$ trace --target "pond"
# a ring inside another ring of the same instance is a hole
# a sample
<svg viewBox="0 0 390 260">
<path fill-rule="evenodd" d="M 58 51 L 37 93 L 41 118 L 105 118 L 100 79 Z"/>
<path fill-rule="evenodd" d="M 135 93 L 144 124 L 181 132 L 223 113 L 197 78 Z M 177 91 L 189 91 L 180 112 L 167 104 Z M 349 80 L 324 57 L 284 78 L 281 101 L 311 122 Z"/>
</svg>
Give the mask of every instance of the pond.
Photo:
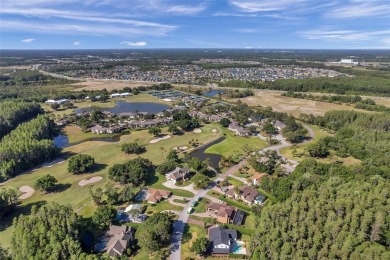
<svg viewBox="0 0 390 260">
<path fill-rule="evenodd" d="M 110 112 L 115 114 L 133 112 L 140 112 L 157 113 L 161 112 L 170 108 L 168 105 L 158 103 L 148 102 L 135 102 L 117 101 L 115 102 L 116 106 L 115 107 L 103 108 L 96 107 L 92 107 L 76 109 L 75 112 L 76 114 L 80 114 L 84 112 L 91 112 L 95 110 L 98 110 L 104 112 Z"/>
<path fill-rule="evenodd" d="M 69 142 L 69 138 L 67 136 L 63 135 L 58 135 L 58 136 L 53 138 L 54 143 L 57 147 L 64 148 L 82 143 L 88 141 L 94 141 L 113 142 L 117 142 L 121 139 L 120 138 L 119 136 L 109 137 L 93 137 L 83 141 L 72 143 Z"/>
<path fill-rule="evenodd" d="M 58 147 L 63 148 L 68 147 L 70 143 L 69 142 L 69 138 L 67 136 L 63 135 L 58 135 L 58 136 L 53 138 L 54 144 Z"/>
<path fill-rule="evenodd" d="M 219 94 L 223 94 L 227 91 L 225 90 L 210 90 L 212 91 L 204 92 L 203 91 L 203 95 L 211 97 L 217 96 Z"/>
<path fill-rule="evenodd" d="M 195 157 L 201 160 L 202 161 L 208 158 L 210 159 L 210 166 L 214 168 L 215 170 L 219 172 L 219 163 L 222 157 L 221 155 L 215 154 L 205 153 L 205 150 L 214 145 L 221 142 L 225 139 L 225 137 L 221 137 L 216 140 L 192 152 L 190 156 Z"/>
</svg>

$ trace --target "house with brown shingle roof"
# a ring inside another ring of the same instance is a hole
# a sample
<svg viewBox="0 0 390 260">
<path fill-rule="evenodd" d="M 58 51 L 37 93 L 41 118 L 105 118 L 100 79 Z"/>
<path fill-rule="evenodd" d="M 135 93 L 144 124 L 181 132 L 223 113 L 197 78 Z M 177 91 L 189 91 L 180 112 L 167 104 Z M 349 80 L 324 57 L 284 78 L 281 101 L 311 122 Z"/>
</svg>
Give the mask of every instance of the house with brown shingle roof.
<svg viewBox="0 0 390 260">
<path fill-rule="evenodd" d="M 152 204 L 156 204 L 162 200 L 163 199 L 168 199 L 171 194 L 171 192 L 169 191 L 157 189 L 150 188 L 147 190 L 146 199 L 147 201 Z"/>
<path fill-rule="evenodd" d="M 113 258 L 115 257 L 122 256 L 125 251 L 129 246 L 130 244 L 134 239 L 134 231 L 131 227 L 125 226 L 121 226 L 111 225 L 109 230 L 106 234 L 109 238 L 109 239 L 104 250 L 105 251 L 106 251 L 109 256 Z"/>
<path fill-rule="evenodd" d="M 252 175 L 254 176 L 249 177 L 250 182 L 245 183 L 248 184 L 250 184 L 255 186 L 259 186 L 262 178 L 267 177 L 265 176 L 269 176 L 265 173 L 259 173 L 257 172 Z"/>
<path fill-rule="evenodd" d="M 175 184 L 178 181 L 184 181 L 188 179 L 189 175 L 190 172 L 188 167 L 180 168 L 182 167 L 176 167 L 175 169 L 171 171 L 166 174 L 166 179 L 171 181 L 171 182 Z"/>
<path fill-rule="evenodd" d="M 232 223 L 233 221 L 236 210 L 236 208 L 232 206 L 229 206 L 225 203 L 213 203 L 212 201 L 208 207 L 208 209 L 207 210 L 215 213 L 217 217 L 217 221 L 224 224 L 228 223 Z"/>
</svg>

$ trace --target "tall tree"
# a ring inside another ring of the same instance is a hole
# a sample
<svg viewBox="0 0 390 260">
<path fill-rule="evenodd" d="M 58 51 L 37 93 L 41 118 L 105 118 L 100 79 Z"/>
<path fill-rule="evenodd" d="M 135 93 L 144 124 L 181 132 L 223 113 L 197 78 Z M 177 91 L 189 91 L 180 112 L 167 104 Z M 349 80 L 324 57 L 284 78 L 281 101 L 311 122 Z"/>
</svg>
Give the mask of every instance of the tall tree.
<svg viewBox="0 0 390 260">
<path fill-rule="evenodd" d="M 64 206 L 54 203 L 53 204 L 45 205 L 38 209 L 34 206 L 30 215 L 21 215 L 13 221 L 14 229 L 11 245 L 13 255 L 13 259 L 17 260 L 32 259 L 58 259 L 62 260 L 72 259 L 76 260 L 82 252 L 78 234 L 78 228 L 79 219 L 70 206 Z"/>
</svg>

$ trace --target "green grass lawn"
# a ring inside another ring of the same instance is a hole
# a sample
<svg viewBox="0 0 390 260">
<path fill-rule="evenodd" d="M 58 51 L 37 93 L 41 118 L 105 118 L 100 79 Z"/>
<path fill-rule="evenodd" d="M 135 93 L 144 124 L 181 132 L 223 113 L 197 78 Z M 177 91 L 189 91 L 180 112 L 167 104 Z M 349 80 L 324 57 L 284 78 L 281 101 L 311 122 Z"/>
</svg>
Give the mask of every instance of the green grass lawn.
<svg viewBox="0 0 390 260">
<path fill-rule="evenodd" d="M 181 211 L 183 210 L 184 204 L 183 207 L 182 207 L 175 205 L 170 204 L 167 200 L 165 200 L 160 202 L 155 205 L 151 204 L 146 204 L 148 205 L 146 210 L 145 211 L 146 214 L 148 215 L 152 215 L 159 212 L 166 210 Z"/>
<path fill-rule="evenodd" d="M 206 198 L 202 198 L 194 208 L 194 212 L 199 213 L 203 213 L 207 211 L 208 206 L 209 206 L 211 201 L 210 200 Z"/>
<path fill-rule="evenodd" d="M 243 182 L 232 177 L 229 177 L 228 182 L 229 180 L 229 183 L 235 186 L 242 186 L 244 183 Z"/>
<path fill-rule="evenodd" d="M 138 156 L 150 159 L 155 166 L 163 162 L 167 153 L 175 147 L 180 146 L 188 146 L 188 141 L 192 139 L 198 139 L 200 143 L 207 143 L 219 137 L 220 133 L 212 133 L 211 130 L 219 127 L 218 126 L 210 124 L 201 128 L 202 132 L 198 134 L 190 132 L 164 140 L 154 144 L 148 142 L 155 138 L 146 132 L 148 130 L 134 131 L 129 135 L 121 136 L 119 143 L 114 143 L 99 141 L 88 141 L 64 149 L 64 153 L 69 154 L 76 154 L 81 153 L 93 156 L 99 167 L 95 172 L 88 174 L 73 175 L 67 172 L 67 162 L 54 165 L 51 167 L 43 167 L 31 172 L 17 176 L 9 180 L 4 186 L 17 189 L 21 186 L 26 185 L 33 187 L 36 180 L 46 174 L 51 174 L 57 179 L 59 184 L 63 184 L 65 188 L 61 192 L 57 192 L 46 194 L 39 192 L 35 192 L 33 196 L 23 201 L 11 217 L 0 222 L 0 243 L 8 248 L 12 232 L 12 219 L 22 213 L 29 214 L 32 205 L 42 203 L 56 202 L 60 204 L 70 204 L 75 211 L 83 205 L 89 202 L 91 199 L 88 186 L 80 187 L 77 183 L 83 179 L 101 175 L 104 179 L 93 184 L 93 188 L 103 187 L 110 181 L 107 176 L 108 170 L 112 165 L 125 162 Z M 129 155 L 122 152 L 121 147 L 123 143 L 137 142 L 146 146 L 146 152 L 140 155 Z M 156 188 L 167 189 L 161 183 L 166 179 L 162 176 L 156 176 L 149 181 L 148 185 Z M 192 193 L 187 190 L 171 190 L 176 195 L 186 197 L 193 197 Z M 95 209 L 89 205 L 86 209 L 82 209 L 79 213 L 87 216 L 91 216 Z M 169 204 L 166 209 L 172 209 L 175 207 Z M 160 147 L 164 147 L 165 153 L 161 153 Z M 162 134 L 168 134 L 165 127 Z"/>
<path fill-rule="evenodd" d="M 178 199 L 173 199 L 173 202 L 184 204 L 187 204 L 189 202 L 184 200 Z"/>
<path fill-rule="evenodd" d="M 197 258 L 196 254 L 190 251 L 190 249 L 193 243 L 197 238 L 206 237 L 206 233 L 205 229 L 199 226 L 191 224 L 187 224 L 183 236 L 182 247 L 182 259 L 192 258 L 197 259 Z"/>
<path fill-rule="evenodd" d="M 202 221 L 209 224 L 213 224 L 216 223 L 216 221 L 215 223 L 216 219 L 211 217 L 203 217 L 192 215 L 188 216 L 193 219 Z"/>
<path fill-rule="evenodd" d="M 249 137 L 249 138 L 237 136 L 231 132 L 227 128 L 223 128 L 223 133 L 226 135 L 226 139 L 221 142 L 210 147 L 205 151 L 206 153 L 217 154 L 221 155 L 225 157 L 229 157 L 230 156 L 235 157 L 240 154 L 246 154 L 245 150 L 248 149 L 253 151 L 257 151 L 262 149 L 267 146 L 266 142 L 257 137 Z"/>
</svg>

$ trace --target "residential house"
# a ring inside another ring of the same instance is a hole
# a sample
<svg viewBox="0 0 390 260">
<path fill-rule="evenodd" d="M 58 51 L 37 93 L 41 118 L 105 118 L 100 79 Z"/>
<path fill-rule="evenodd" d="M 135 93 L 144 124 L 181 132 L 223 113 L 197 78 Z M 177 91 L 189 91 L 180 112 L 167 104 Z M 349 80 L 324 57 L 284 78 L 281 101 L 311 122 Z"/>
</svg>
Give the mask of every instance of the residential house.
<svg viewBox="0 0 390 260">
<path fill-rule="evenodd" d="M 286 126 L 284 123 L 278 120 L 277 119 L 274 123 L 274 125 L 279 131 L 283 130 Z"/>
<path fill-rule="evenodd" d="M 159 202 L 163 199 L 167 199 L 171 194 L 171 192 L 170 191 L 155 189 L 149 188 L 147 191 L 146 197 L 145 199 L 149 202 L 147 203 L 156 204 Z"/>
<path fill-rule="evenodd" d="M 232 252 L 234 247 L 235 242 L 237 239 L 237 232 L 236 230 L 223 228 L 219 226 L 213 226 L 208 229 L 207 236 L 212 245 L 212 255 L 215 256 L 226 256 Z"/>
<path fill-rule="evenodd" d="M 240 193 L 241 194 L 235 194 L 237 193 L 233 190 L 235 189 L 230 189 L 224 194 L 229 197 L 237 200 L 239 199 L 248 204 L 261 204 L 264 202 L 265 198 L 263 195 L 259 194 L 259 192 L 255 189 L 249 186 L 244 185 L 239 187 Z"/>
<path fill-rule="evenodd" d="M 166 125 L 173 121 L 171 120 L 173 119 L 168 118 L 164 119 L 156 119 L 141 121 L 130 121 L 128 124 L 129 128 L 149 128 L 153 127 Z"/>
<path fill-rule="evenodd" d="M 119 126 L 109 127 L 104 127 L 100 125 L 93 126 L 95 127 L 90 128 L 91 132 L 97 134 L 102 134 L 109 133 L 107 134 L 117 133 L 121 131 L 122 129 L 123 128 Z"/>
<path fill-rule="evenodd" d="M 131 227 L 125 226 L 121 226 L 111 225 L 109 230 L 106 234 L 109 238 L 108 242 L 105 247 L 104 251 L 106 251 L 109 256 L 113 258 L 115 257 L 122 256 L 127 248 L 128 248 L 131 242 L 134 241 L 134 231 Z"/>
<path fill-rule="evenodd" d="M 44 102 L 47 104 L 62 104 L 68 101 L 68 99 L 64 99 L 54 100 L 50 99 Z"/>
<path fill-rule="evenodd" d="M 257 171 L 254 175 L 249 178 L 250 182 L 249 183 L 247 182 L 246 184 L 250 184 L 255 186 L 259 186 L 262 178 L 268 175 L 265 173 L 257 173 Z"/>
<path fill-rule="evenodd" d="M 237 135 L 244 137 L 246 137 L 250 135 L 250 132 L 246 129 L 242 127 L 236 122 L 235 121 L 230 124 L 229 123 L 228 129 L 233 132 Z"/>
<path fill-rule="evenodd" d="M 184 181 L 188 179 L 190 171 L 188 167 L 181 168 L 179 167 L 175 167 L 177 168 L 166 174 L 166 179 L 171 181 L 171 182 L 175 184 L 178 181 Z"/>
<path fill-rule="evenodd" d="M 220 223 L 226 224 L 228 223 L 232 223 L 235 215 L 236 208 L 232 206 L 229 206 L 225 203 L 210 203 L 210 204 L 207 209 L 207 210 L 215 213 L 217 217 L 217 221 Z"/>
</svg>

